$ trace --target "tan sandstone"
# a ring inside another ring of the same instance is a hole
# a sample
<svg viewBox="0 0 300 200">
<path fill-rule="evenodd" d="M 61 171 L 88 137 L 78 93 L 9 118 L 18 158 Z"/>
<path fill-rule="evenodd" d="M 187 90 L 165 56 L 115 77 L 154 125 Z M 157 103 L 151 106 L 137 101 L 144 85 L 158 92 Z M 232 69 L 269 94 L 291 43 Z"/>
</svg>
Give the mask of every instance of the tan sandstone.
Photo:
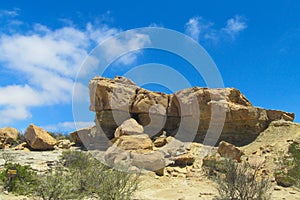
<svg viewBox="0 0 300 200">
<path fill-rule="evenodd" d="M 27 142 L 31 149 L 36 150 L 52 150 L 56 144 L 57 142 L 48 132 L 39 127 L 34 125 L 35 124 L 30 124 L 26 130 L 25 134 L 25 138 Z"/>
</svg>

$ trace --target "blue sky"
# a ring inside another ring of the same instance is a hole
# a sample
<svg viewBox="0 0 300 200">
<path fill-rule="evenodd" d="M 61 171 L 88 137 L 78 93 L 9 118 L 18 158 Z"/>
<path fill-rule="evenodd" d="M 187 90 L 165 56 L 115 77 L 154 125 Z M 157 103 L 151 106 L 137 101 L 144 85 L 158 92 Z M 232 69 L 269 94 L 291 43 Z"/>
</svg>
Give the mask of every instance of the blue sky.
<svg viewBox="0 0 300 200">
<path fill-rule="evenodd" d="M 27 127 L 29 123 L 34 123 L 49 130 L 65 132 L 74 129 L 72 109 L 72 90 L 77 72 L 87 55 L 100 42 L 123 31 L 140 27 L 157 26 L 175 30 L 187 34 L 201 44 L 211 56 L 220 71 L 225 86 L 238 88 L 255 106 L 292 112 L 296 113 L 296 121 L 299 122 L 300 109 L 299 104 L 300 95 L 299 91 L 300 81 L 298 77 L 300 70 L 300 22 L 299 1 L 278 1 L 274 2 L 262 1 L 193 1 L 189 0 L 179 3 L 172 1 L 118 1 L 114 0 L 106 1 L 93 0 L 85 1 L 65 1 L 2 0 L 0 6 L 0 127 L 8 125 L 23 130 Z M 151 62 L 156 62 L 171 66 L 179 65 L 184 66 L 189 64 L 165 52 L 153 51 L 149 50 L 126 57 L 105 73 L 109 77 L 123 73 L 131 67 Z M 192 81 L 192 85 L 206 86 L 201 78 L 196 81 Z M 183 72 L 189 79 L 193 79 L 193 73 L 183 68 Z M 158 90 L 167 91 L 167 89 L 156 85 L 146 87 Z M 143 41 L 137 40 L 133 45 L 143 45 Z M 88 126 L 89 122 L 83 121 L 81 126 Z"/>
</svg>

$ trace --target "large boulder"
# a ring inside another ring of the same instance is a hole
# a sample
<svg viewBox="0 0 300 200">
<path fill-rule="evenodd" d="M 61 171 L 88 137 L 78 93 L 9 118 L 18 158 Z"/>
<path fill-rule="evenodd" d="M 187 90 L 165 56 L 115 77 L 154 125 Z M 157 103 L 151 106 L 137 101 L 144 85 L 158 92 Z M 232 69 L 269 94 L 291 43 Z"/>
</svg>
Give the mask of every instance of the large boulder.
<svg viewBox="0 0 300 200">
<path fill-rule="evenodd" d="M 232 88 L 227 88 L 215 89 L 195 87 L 181 90 L 173 94 L 167 94 L 146 90 L 137 86 L 130 80 L 123 77 L 118 77 L 111 79 L 99 77 L 95 77 L 90 81 L 89 88 L 91 105 L 90 110 L 96 113 L 95 121 L 98 129 L 103 130 L 109 139 L 114 138 L 115 129 L 128 119 L 133 118 L 144 127 L 144 132 L 152 136 L 158 137 L 164 130 L 169 135 L 176 135 L 177 138 L 184 141 L 193 141 L 202 142 L 205 138 L 208 145 L 213 144 L 217 140 L 221 141 L 224 140 L 238 146 L 249 144 L 273 121 L 282 119 L 288 121 L 294 121 L 294 114 L 286 112 L 273 110 L 267 110 L 262 108 L 254 107 L 250 102 L 239 90 Z M 220 130 L 221 136 L 217 135 Z"/>
<path fill-rule="evenodd" d="M 109 146 L 111 144 L 109 140 L 103 132 L 103 131 L 100 130 L 95 127 L 97 126 L 91 126 L 93 127 L 83 128 L 78 130 L 71 133 L 70 132 L 70 137 L 71 137 L 76 146 L 81 146 L 89 150 L 106 150 Z"/>
<path fill-rule="evenodd" d="M 115 139 L 116 138 L 119 137 L 123 135 L 134 135 L 143 134 L 144 130 L 143 126 L 140 125 L 135 119 L 131 118 L 123 122 L 116 130 L 114 134 Z"/>
<path fill-rule="evenodd" d="M 54 138 L 46 131 L 39 127 L 34 125 L 35 124 L 30 124 L 26 130 L 25 134 L 25 138 L 30 148 L 34 150 L 53 150 L 57 142 L 55 138 Z"/>
<path fill-rule="evenodd" d="M 132 162 L 132 166 L 133 165 L 141 169 L 143 169 L 156 172 L 159 175 L 163 175 L 163 172 L 166 165 L 166 162 L 162 153 L 158 151 L 153 151 L 155 152 L 143 153 L 145 154 L 137 153 L 131 153 Z"/>
<path fill-rule="evenodd" d="M 124 150 L 151 150 L 153 149 L 153 145 L 152 141 L 147 134 L 142 134 L 138 135 L 123 135 L 119 137 L 115 143 L 117 146 L 118 147 Z"/>
<path fill-rule="evenodd" d="M 219 144 L 218 150 L 217 150 L 219 154 L 223 157 L 229 158 L 235 160 L 237 160 L 239 163 L 241 160 L 241 156 L 245 155 L 244 154 L 243 151 L 231 144 L 227 142 L 223 141 L 222 140 Z"/>
<path fill-rule="evenodd" d="M 112 167 L 119 169 L 125 170 L 129 170 L 138 168 L 140 170 L 142 169 L 155 172 L 160 175 L 162 175 L 166 164 L 165 158 L 163 153 L 159 151 L 153 151 L 141 146 L 137 149 L 135 146 L 133 149 L 130 148 L 124 149 L 117 141 L 116 143 L 107 149 L 107 150 L 104 154 L 104 162 L 105 162 Z M 134 137 L 132 136 L 121 136 L 119 139 L 123 137 Z M 142 135 L 135 135 L 139 137 Z M 146 148 L 152 148 L 150 146 Z"/>
<path fill-rule="evenodd" d="M 0 129 L 0 148 L 4 148 L 7 145 L 9 145 L 17 141 L 19 132 L 18 131 L 17 129 L 9 127 L 5 127 Z"/>
</svg>

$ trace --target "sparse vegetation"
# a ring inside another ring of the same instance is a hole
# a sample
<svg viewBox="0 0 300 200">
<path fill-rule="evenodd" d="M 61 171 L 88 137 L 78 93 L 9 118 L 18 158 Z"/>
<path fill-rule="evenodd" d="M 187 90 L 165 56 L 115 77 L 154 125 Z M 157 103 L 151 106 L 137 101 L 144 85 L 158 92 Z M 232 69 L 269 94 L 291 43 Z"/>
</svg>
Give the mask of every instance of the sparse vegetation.
<svg viewBox="0 0 300 200">
<path fill-rule="evenodd" d="M 101 199 L 106 200 L 114 199 L 119 200 L 125 200 L 130 199 L 133 193 L 137 188 L 137 181 L 138 175 L 135 175 L 120 171 L 112 169 L 109 167 L 104 165 L 96 159 L 89 154 L 77 151 L 65 151 L 62 157 L 64 161 L 64 166 L 68 168 L 71 174 L 71 177 L 76 177 L 73 181 L 79 193 L 88 196 L 95 194 Z"/>
<path fill-rule="evenodd" d="M 276 171 L 274 175 L 275 175 L 275 179 L 278 185 L 285 187 L 296 186 L 296 187 L 300 187 L 300 144 L 296 142 L 293 142 L 289 147 L 288 151 L 288 155 L 283 157 L 279 162 L 279 167 Z"/>
<path fill-rule="evenodd" d="M 48 200 L 67 199 L 76 199 L 77 197 L 76 188 L 72 182 L 74 178 L 68 175 L 68 173 L 62 168 L 57 168 L 56 170 L 40 177 L 38 183 L 38 185 L 36 189 L 35 194 L 40 197 L 44 200 Z"/>
<path fill-rule="evenodd" d="M 18 134 L 17 141 L 18 144 L 25 142 L 26 142 L 25 135 L 23 133 L 19 132 Z"/>
<path fill-rule="evenodd" d="M 223 169 L 225 169 L 225 173 L 218 173 L 216 177 L 214 178 L 217 184 L 217 188 L 220 196 L 216 199 L 225 200 L 247 200 L 251 199 L 256 200 L 265 200 L 270 199 L 270 195 L 268 192 L 271 186 L 269 178 L 261 177 L 258 175 L 259 166 L 255 166 L 254 168 L 250 167 L 248 163 L 244 162 L 242 163 L 238 163 L 233 160 L 229 159 L 225 159 L 222 163 L 224 164 Z"/>
<path fill-rule="evenodd" d="M 12 163 L 6 163 L 3 170 L 0 174 L 0 180 L 4 190 L 17 194 L 25 194 L 25 195 L 33 193 L 34 189 L 37 185 L 37 174 L 28 166 L 22 166 L 18 164 Z"/>
<path fill-rule="evenodd" d="M 69 199 L 82 199 L 85 197 L 91 197 L 103 200 L 127 200 L 131 198 L 133 193 L 137 188 L 137 181 L 138 175 L 131 174 L 124 172 L 115 170 L 101 163 L 90 154 L 86 152 L 76 151 L 65 151 L 62 156 L 61 161 L 63 164 L 52 171 L 38 176 L 29 166 L 21 166 L 21 165 L 8 162 L 5 164 L 5 168 L 0 174 L 0 178 L 1 184 L 6 191 L 18 194 L 31 195 L 40 197 L 44 200 Z M 12 170 L 12 175 L 8 175 L 8 170 Z"/>
<path fill-rule="evenodd" d="M 49 132 L 48 130 L 48 132 L 51 136 L 57 140 L 61 140 L 66 139 L 71 140 L 71 139 L 68 133 L 56 132 Z"/>
</svg>

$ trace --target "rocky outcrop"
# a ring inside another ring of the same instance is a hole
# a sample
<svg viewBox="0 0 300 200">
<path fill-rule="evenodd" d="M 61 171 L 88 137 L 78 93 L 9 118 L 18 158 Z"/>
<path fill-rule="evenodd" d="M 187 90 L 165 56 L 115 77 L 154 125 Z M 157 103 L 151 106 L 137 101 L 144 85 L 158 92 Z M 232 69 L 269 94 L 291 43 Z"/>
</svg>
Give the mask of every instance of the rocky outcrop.
<svg viewBox="0 0 300 200">
<path fill-rule="evenodd" d="M 53 150 L 57 142 L 50 134 L 41 128 L 36 126 L 32 124 L 30 124 L 26 130 L 25 134 L 25 138 L 27 143 L 31 149 L 36 150 Z"/>
<path fill-rule="evenodd" d="M 9 127 L 5 127 L 0 129 L 0 148 L 4 148 L 6 145 L 10 145 L 15 142 L 17 141 L 18 135 L 19 133 L 17 129 Z"/>
<path fill-rule="evenodd" d="M 113 145 L 106 150 L 104 154 L 104 161 L 108 164 L 114 167 L 124 169 L 124 168 L 131 169 L 142 169 L 156 172 L 157 175 L 164 175 L 164 168 L 169 165 L 178 166 L 184 167 L 188 165 L 192 165 L 195 160 L 195 157 L 189 153 L 188 153 L 186 145 L 182 142 L 170 136 L 166 138 L 165 134 L 156 138 L 153 143 L 148 134 L 143 133 L 143 127 L 137 123 L 133 118 L 127 120 L 120 126 L 116 129 L 115 135 L 119 135 L 113 140 Z"/>
<path fill-rule="evenodd" d="M 232 88 L 213 89 L 196 87 L 185 89 L 172 94 L 166 94 L 158 92 L 152 92 L 136 86 L 133 82 L 128 79 L 121 77 L 117 77 L 113 79 L 96 77 L 91 80 L 89 85 L 90 99 L 90 110 L 96 113 L 95 121 L 98 129 L 101 128 L 109 139 L 113 139 L 116 128 L 128 119 L 133 118 L 144 127 L 144 132 L 153 137 L 158 137 L 164 130 L 169 135 L 176 135 L 177 138 L 183 141 L 193 141 L 202 142 L 209 131 L 208 141 L 217 139 L 227 141 L 238 146 L 247 144 L 254 140 L 272 121 L 282 119 L 289 121 L 293 121 L 295 114 L 281 111 L 268 110 L 252 106 L 248 99 L 236 89 Z M 220 137 L 216 134 L 217 130 L 223 130 Z"/>
</svg>

